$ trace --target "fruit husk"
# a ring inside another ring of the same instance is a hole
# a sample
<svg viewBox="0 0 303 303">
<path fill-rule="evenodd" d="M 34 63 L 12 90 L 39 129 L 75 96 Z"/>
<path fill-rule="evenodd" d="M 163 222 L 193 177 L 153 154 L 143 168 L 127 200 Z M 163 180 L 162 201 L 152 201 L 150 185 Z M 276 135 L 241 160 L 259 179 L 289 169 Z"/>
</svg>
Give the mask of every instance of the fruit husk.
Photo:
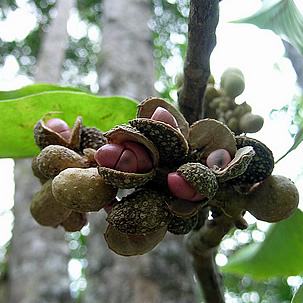
<svg viewBox="0 0 303 303">
<path fill-rule="evenodd" d="M 172 197 L 171 199 L 166 201 L 168 208 L 173 215 L 179 217 L 186 219 L 191 217 L 198 213 L 201 208 L 206 204 L 202 202 L 194 202 L 180 199 Z"/>
<path fill-rule="evenodd" d="M 107 221 L 115 228 L 121 232 L 131 234 L 135 234 L 139 235 L 152 232 L 162 228 L 163 226 L 167 226 L 171 218 L 171 215 L 167 208 L 166 203 L 169 197 L 156 191 L 144 188 L 144 189 L 137 191 L 122 199 L 121 202 L 115 205 L 108 216 Z"/>
<path fill-rule="evenodd" d="M 187 219 L 175 216 L 174 215 L 168 225 L 168 231 L 176 235 L 183 235 L 189 233 L 196 225 L 198 220 L 198 216 L 196 215 L 193 216 Z"/>
<path fill-rule="evenodd" d="M 99 174 L 96 168 L 88 168 L 84 169 L 80 168 L 67 168 L 54 178 L 52 186 L 53 195 L 59 203 L 66 208 L 79 212 L 91 212 L 98 211 L 116 197 L 117 189 L 105 183 L 104 179 Z"/>
<path fill-rule="evenodd" d="M 98 129 L 94 127 L 82 127 L 82 129 L 80 141 L 80 150 L 83 151 L 84 149 L 91 148 L 96 150 L 101 147 L 107 143 L 107 140 L 102 132 Z"/>
<path fill-rule="evenodd" d="M 216 193 L 217 189 L 218 189 L 218 185 L 215 174 L 206 166 L 200 163 L 193 163 L 189 162 L 179 167 L 177 171 L 187 182 L 193 186 L 193 188 L 202 195 L 207 197 L 208 199 L 212 199 Z"/>
<path fill-rule="evenodd" d="M 254 186 L 252 190 L 247 197 L 247 210 L 256 218 L 260 220 L 272 223 L 280 221 L 287 218 L 294 213 L 298 206 L 299 202 L 299 194 L 297 189 L 294 183 L 288 178 L 283 176 L 277 175 L 272 175 L 259 184 Z"/>
<path fill-rule="evenodd" d="M 164 108 L 172 114 L 175 118 L 177 122 L 181 132 L 184 136 L 186 138 L 188 138 L 189 130 L 189 125 L 182 113 L 171 104 L 167 102 L 163 99 L 155 97 L 151 97 L 144 100 L 138 105 L 137 118 L 151 118 L 152 114 L 153 114 L 157 107 L 162 107 Z"/>
<path fill-rule="evenodd" d="M 198 121 L 191 125 L 190 129 L 189 138 L 189 145 L 192 151 L 197 150 L 201 150 L 203 153 L 202 158 L 206 159 L 209 154 L 213 151 L 217 149 L 226 149 L 233 159 L 237 149 L 235 137 L 228 127 L 223 124 L 223 123 L 213 119 L 203 119 Z"/>
<path fill-rule="evenodd" d="M 70 215 L 60 224 L 64 229 L 67 232 L 73 232 L 80 231 L 87 223 L 87 217 L 86 213 L 81 213 L 72 211 Z"/>
<path fill-rule="evenodd" d="M 237 185 L 246 184 L 254 184 L 261 181 L 265 180 L 269 176 L 270 176 L 273 170 L 274 166 L 274 160 L 272 152 L 265 144 L 255 139 L 244 136 L 237 136 L 236 139 L 237 143 L 237 147 L 240 148 L 247 146 L 252 146 L 255 152 L 255 154 L 249 164 L 245 172 L 237 177 L 231 180 L 232 183 Z"/>
<path fill-rule="evenodd" d="M 255 153 L 252 146 L 245 146 L 245 147 L 238 149 L 234 157 L 230 163 L 223 169 L 212 169 L 217 178 L 218 182 L 224 182 L 237 177 L 245 172 Z"/>
<path fill-rule="evenodd" d="M 63 146 L 57 145 L 50 145 L 45 147 L 37 157 L 36 162 L 37 160 L 37 166 L 41 174 L 46 178 L 53 178 L 66 168 L 84 168 L 89 166 L 87 159 L 83 157 L 74 151 L 70 149 Z"/>
<path fill-rule="evenodd" d="M 123 256 L 129 256 L 142 255 L 152 250 L 164 237 L 167 231 L 167 226 L 163 226 L 163 227 L 152 232 L 140 235 L 134 234 L 123 233 L 109 224 L 106 231 L 104 236 L 109 248 L 116 253 Z"/>
<path fill-rule="evenodd" d="M 119 171 L 109 168 L 99 166 L 97 167 L 99 175 L 104 178 L 105 183 L 121 189 L 129 189 L 143 186 L 145 184 L 153 178 L 155 174 L 155 170 L 154 168 L 151 172 L 145 173 L 130 173 Z"/>
<path fill-rule="evenodd" d="M 54 197 L 52 193 L 52 180 L 48 180 L 42 187 L 40 191 L 34 194 L 30 207 L 30 211 L 32 216 L 40 225 L 47 226 L 56 227 L 70 215 L 71 211 L 60 204 Z"/>
<path fill-rule="evenodd" d="M 33 175 L 39 179 L 41 184 L 43 184 L 47 182 L 48 178 L 45 177 L 41 172 L 38 166 L 37 156 L 36 158 L 35 156 L 32 160 L 31 168 L 32 168 Z"/>
<path fill-rule="evenodd" d="M 172 166 L 183 162 L 186 157 L 189 149 L 188 144 L 184 136 L 176 129 L 165 123 L 160 121 L 156 121 L 146 118 L 140 118 L 129 121 L 130 124 L 141 132 L 145 136 L 154 143 L 159 152 L 160 159 L 160 163 L 163 164 Z"/>
<path fill-rule="evenodd" d="M 42 149 L 50 145 L 59 145 L 64 146 L 73 150 L 80 150 L 80 139 L 82 128 L 82 117 L 78 116 L 71 131 L 71 135 L 68 141 L 58 133 L 47 127 L 45 123 L 47 119 L 43 118 L 37 122 L 34 128 L 34 136 L 36 145 Z"/>
</svg>

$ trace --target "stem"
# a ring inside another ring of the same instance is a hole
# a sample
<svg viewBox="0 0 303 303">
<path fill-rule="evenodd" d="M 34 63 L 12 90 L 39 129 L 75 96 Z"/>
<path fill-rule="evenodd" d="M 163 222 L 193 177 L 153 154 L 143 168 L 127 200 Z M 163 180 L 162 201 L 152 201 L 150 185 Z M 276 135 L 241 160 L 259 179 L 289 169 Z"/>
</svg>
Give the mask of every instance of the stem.
<svg viewBox="0 0 303 303">
<path fill-rule="evenodd" d="M 203 114 L 203 98 L 210 72 L 210 66 L 209 62 L 211 53 L 216 43 L 216 38 L 215 33 L 219 18 L 219 0 L 191 0 L 190 7 L 188 30 L 188 46 L 184 68 L 184 83 L 179 95 L 179 106 L 182 113 L 190 124 L 202 118 Z"/>
<path fill-rule="evenodd" d="M 184 68 L 184 78 L 183 86 L 180 92 L 178 101 L 180 110 L 190 124 L 191 124 L 203 117 L 203 99 L 210 73 L 210 56 L 216 44 L 216 38 L 215 33 L 219 18 L 219 0 L 191 0 L 190 7 L 188 30 L 188 46 Z M 204 212 L 205 218 L 204 225 L 197 231 L 193 231 L 190 235 L 187 241 L 187 247 L 193 258 L 193 265 L 197 278 L 202 289 L 207 303 L 224 303 L 224 290 L 221 276 L 218 271 L 214 258 L 216 253 L 216 248 L 219 244 L 224 236 L 230 229 L 234 225 L 231 219 L 223 215 L 212 221 L 206 220 L 208 214 L 208 210 Z"/>
<path fill-rule="evenodd" d="M 233 226 L 233 219 L 222 214 L 222 215 L 212 220 L 206 220 L 204 224 L 200 230 L 191 232 L 187 240 L 187 247 L 193 258 L 192 263 L 199 283 L 204 295 L 204 297 L 207 303 L 224 303 L 224 287 L 221 275 L 218 270 L 215 260 L 215 256 L 217 251 L 217 247 L 223 238 Z"/>
</svg>

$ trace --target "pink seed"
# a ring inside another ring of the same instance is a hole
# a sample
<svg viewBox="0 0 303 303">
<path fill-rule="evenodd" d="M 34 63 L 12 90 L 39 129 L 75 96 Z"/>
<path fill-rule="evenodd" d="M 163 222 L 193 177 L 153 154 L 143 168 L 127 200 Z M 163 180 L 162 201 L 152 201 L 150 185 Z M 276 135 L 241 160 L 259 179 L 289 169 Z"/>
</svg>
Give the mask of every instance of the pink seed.
<svg viewBox="0 0 303 303">
<path fill-rule="evenodd" d="M 125 172 L 134 173 L 138 171 L 137 166 L 137 159 L 134 153 L 130 150 L 125 149 L 119 159 L 114 169 Z"/>
<path fill-rule="evenodd" d="M 148 152 L 144 146 L 140 144 L 133 142 L 127 141 L 123 143 L 125 147 L 126 148 L 134 153 L 136 157 L 137 163 L 137 172 L 142 173 L 149 172 L 153 167 L 152 161 L 150 157 Z"/>
<path fill-rule="evenodd" d="M 96 151 L 95 155 L 95 159 L 97 163 L 101 166 L 111 168 L 115 168 L 115 167 L 121 156 L 123 152 L 124 148 L 124 146 L 117 144 L 105 144 Z"/>
<path fill-rule="evenodd" d="M 218 167 L 222 169 L 226 167 L 231 160 L 231 157 L 228 151 L 224 149 L 219 149 L 214 151 L 209 154 L 206 160 L 206 165 L 210 168 Z"/>
<path fill-rule="evenodd" d="M 71 134 L 71 130 L 65 121 L 61 119 L 57 118 L 53 118 L 53 119 L 48 120 L 45 125 L 52 130 L 57 133 L 61 136 L 66 140 L 67 140 L 70 138 Z"/>
<path fill-rule="evenodd" d="M 168 174 L 168 186 L 172 194 L 178 198 L 191 201 L 199 201 L 206 197 L 202 195 L 195 190 L 183 177 L 176 172 L 174 172 Z"/>
<path fill-rule="evenodd" d="M 53 119 L 48 120 L 45 125 L 52 130 L 59 133 L 63 132 L 70 129 L 69 128 L 69 127 L 65 121 L 61 119 L 57 118 L 53 118 Z"/>
<path fill-rule="evenodd" d="M 166 123 L 177 129 L 178 129 L 178 124 L 175 118 L 169 111 L 162 107 L 157 107 L 150 119 L 152 120 L 161 121 Z"/>
</svg>

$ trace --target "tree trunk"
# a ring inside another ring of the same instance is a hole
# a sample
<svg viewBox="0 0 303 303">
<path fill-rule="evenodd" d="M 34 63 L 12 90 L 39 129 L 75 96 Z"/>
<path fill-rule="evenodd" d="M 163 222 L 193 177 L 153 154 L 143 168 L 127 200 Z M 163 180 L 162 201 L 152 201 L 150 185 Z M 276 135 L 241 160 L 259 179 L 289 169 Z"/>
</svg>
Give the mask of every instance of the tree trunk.
<svg viewBox="0 0 303 303">
<path fill-rule="evenodd" d="M 9 303 L 66 303 L 71 301 L 69 289 L 69 280 L 67 266 L 69 259 L 69 251 L 67 243 L 64 238 L 64 234 L 63 230 L 56 230 L 49 227 L 45 227 L 39 226 L 30 215 L 29 207 L 34 193 L 40 190 L 40 185 L 37 179 L 33 177 L 31 169 L 31 159 L 15 161 L 15 180 L 16 186 L 14 211 L 15 221 L 9 259 Z M 38 60 L 36 74 L 36 82 L 59 82 L 60 78 L 62 61 L 64 57 L 65 49 L 68 39 L 66 28 L 66 24 L 73 1 L 71 0 L 57 0 L 57 10 L 58 14 L 51 24 L 43 40 Z"/>
<path fill-rule="evenodd" d="M 86 303 L 98 303 L 102 302 L 113 303 L 125 302 L 130 303 L 190 303 L 195 302 L 194 291 L 194 285 L 188 257 L 183 244 L 183 237 L 169 235 L 151 252 L 142 256 L 134 257 L 124 257 L 118 256 L 109 250 L 102 235 L 105 229 L 105 216 L 99 213 L 90 215 L 89 219 L 91 232 L 87 239 L 88 250 L 87 255 L 88 262 L 87 279 L 88 285 L 85 298 Z M 103 21 L 103 62 L 100 74 L 100 94 L 119 94 L 129 96 L 141 100 L 154 94 L 153 86 L 154 80 L 151 35 L 146 24 L 151 17 L 150 0 L 104 0 Z"/>
</svg>

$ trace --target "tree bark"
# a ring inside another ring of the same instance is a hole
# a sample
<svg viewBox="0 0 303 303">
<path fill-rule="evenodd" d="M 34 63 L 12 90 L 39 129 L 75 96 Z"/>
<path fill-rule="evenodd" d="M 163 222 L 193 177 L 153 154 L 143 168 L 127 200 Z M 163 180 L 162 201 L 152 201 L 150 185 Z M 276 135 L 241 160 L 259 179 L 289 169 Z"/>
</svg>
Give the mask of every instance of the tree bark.
<svg viewBox="0 0 303 303">
<path fill-rule="evenodd" d="M 88 250 L 87 255 L 88 262 L 87 277 L 88 286 L 86 292 L 85 303 L 95 303 L 99 302 L 116 303 L 124 302 L 133 303 L 192 303 L 196 301 L 194 294 L 194 284 L 189 262 L 183 242 L 183 237 L 169 235 L 151 252 L 142 256 L 134 257 L 124 257 L 118 256 L 109 250 L 102 235 L 105 229 L 105 215 L 99 214 L 90 215 L 89 219 L 91 231 L 87 239 Z M 154 94 L 153 83 L 154 83 L 151 35 L 148 29 L 147 23 L 151 16 L 150 0 L 104 0 L 103 39 L 103 62 L 100 73 L 100 94 L 121 94 L 141 100 Z"/>
<path fill-rule="evenodd" d="M 30 215 L 29 207 L 34 193 L 40 190 L 40 185 L 37 179 L 32 175 L 30 159 L 24 159 L 15 161 L 15 181 L 16 185 L 14 210 L 15 220 L 9 260 L 9 303 L 66 303 L 71 301 L 69 289 L 69 280 L 67 266 L 69 259 L 69 251 L 67 243 L 64 238 L 64 234 L 63 230 L 56 230 L 49 227 L 45 227 L 39 226 Z M 64 57 L 65 49 L 68 39 L 66 28 L 66 22 L 71 8 L 73 4 L 73 0 L 58 0 L 56 6 L 58 14 L 51 24 L 43 40 L 37 64 L 36 77 L 36 82 L 59 82 L 60 78 L 62 61 Z"/>
</svg>

